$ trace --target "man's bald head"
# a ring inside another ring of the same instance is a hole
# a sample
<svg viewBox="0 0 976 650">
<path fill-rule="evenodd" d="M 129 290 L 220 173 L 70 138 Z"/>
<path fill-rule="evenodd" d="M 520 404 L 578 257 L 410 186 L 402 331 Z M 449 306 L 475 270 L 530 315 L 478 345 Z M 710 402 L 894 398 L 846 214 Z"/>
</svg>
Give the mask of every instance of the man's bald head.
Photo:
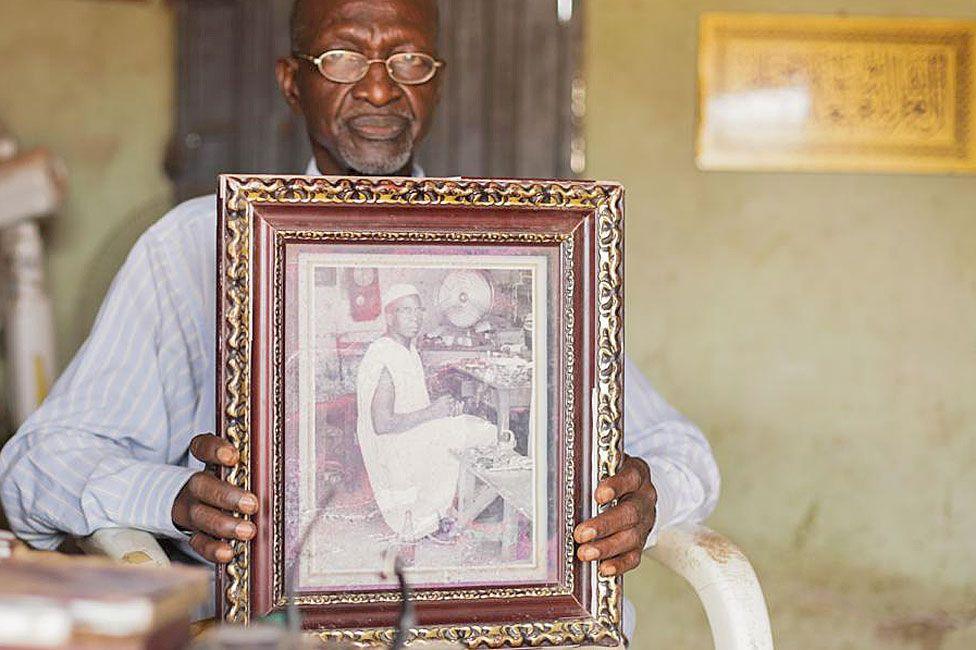
<svg viewBox="0 0 976 650">
<path fill-rule="evenodd" d="M 341 0 L 295 0 L 293 4 L 290 19 L 290 37 L 292 50 L 306 52 L 314 38 L 318 29 L 323 23 L 330 11 L 334 11 L 344 2 Z M 435 39 L 439 25 L 439 12 L 437 0 L 410 0 L 407 4 L 412 5 L 411 9 L 416 12 L 417 18 L 430 29 Z"/>
</svg>

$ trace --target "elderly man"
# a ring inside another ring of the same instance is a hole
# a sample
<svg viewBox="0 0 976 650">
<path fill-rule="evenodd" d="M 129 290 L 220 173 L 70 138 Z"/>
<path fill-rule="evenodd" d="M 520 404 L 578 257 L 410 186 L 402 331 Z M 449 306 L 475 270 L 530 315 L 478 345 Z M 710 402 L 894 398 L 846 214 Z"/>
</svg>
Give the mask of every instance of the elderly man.
<svg viewBox="0 0 976 650">
<path fill-rule="evenodd" d="M 247 540 L 256 534 L 253 523 L 229 515 L 233 511 L 249 515 L 258 512 L 258 499 L 204 472 L 202 462 L 232 466 L 238 459 L 234 449 L 210 433 L 214 426 L 215 200 L 211 195 L 188 201 L 172 210 L 145 233 L 134 247 L 111 288 L 90 335 L 45 402 L 0 453 L 0 488 L 7 517 L 18 535 L 36 547 L 55 548 L 66 535 L 87 535 L 102 527 L 135 527 L 180 540 L 189 534 L 191 546 L 209 561 L 226 562 L 233 556 L 227 538 Z M 276 72 L 283 96 L 293 109 L 304 116 L 314 156 L 309 173 L 419 174 L 412 154 L 428 128 L 439 93 L 436 4 L 431 0 L 298 0 L 293 14 L 293 54 L 277 61 Z M 719 477 L 709 446 L 697 429 L 664 402 L 628 360 L 625 405 L 626 458 L 619 473 L 596 486 L 596 499 L 603 504 L 617 499 L 617 505 L 577 527 L 578 554 L 583 561 L 600 560 L 599 570 L 608 576 L 636 568 L 645 544 L 663 527 L 707 516 L 717 500 Z"/>
</svg>

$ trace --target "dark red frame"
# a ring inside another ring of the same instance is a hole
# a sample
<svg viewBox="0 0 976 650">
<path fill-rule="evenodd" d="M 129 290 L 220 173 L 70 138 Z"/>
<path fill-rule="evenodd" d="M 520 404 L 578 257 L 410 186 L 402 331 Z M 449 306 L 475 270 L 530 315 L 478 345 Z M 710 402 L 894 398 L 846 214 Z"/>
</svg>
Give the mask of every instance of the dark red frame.
<svg viewBox="0 0 976 650">
<path fill-rule="evenodd" d="M 318 204 L 254 204 L 250 230 L 252 290 L 250 428 L 251 455 L 248 467 L 252 488 L 262 505 L 253 519 L 259 531 L 250 545 L 249 591 L 251 619 L 274 612 L 272 586 L 274 524 L 271 520 L 273 491 L 271 453 L 275 419 L 273 392 L 275 301 L 285 295 L 275 295 L 275 254 L 283 255 L 283 250 L 276 250 L 276 233 L 284 231 L 480 232 L 567 234 L 573 238 L 575 364 L 573 378 L 577 407 L 575 417 L 576 444 L 573 453 L 576 480 L 573 494 L 577 523 L 591 515 L 591 405 L 589 397 L 594 386 L 596 327 L 595 283 L 596 271 L 596 213 L 592 208 L 560 209 L 530 207 L 504 207 Z M 574 589 L 571 595 L 539 597 L 415 602 L 416 623 L 420 625 L 510 623 L 592 617 L 591 572 L 573 558 Z M 394 626 L 400 606 L 396 601 L 359 604 L 302 605 L 305 628 L 358 628 Z M 217 431 L 226 430 L 224 385 L 226 352 L 223 331 L 218 330 L 216 367 Z M 217 323 L 224 328 L 227 305 L 223 284 L 225 259 L 221 241 L 226 217 L 220 204 L 218 223 Z M 216 584 L 217 616 L 223 619 L 226 609 L 227 572 L 218 566 Z M 321 243 L 311 238 L 291 237 L 286 243 Z M 566 369 L 561 347 L 552 354 L 559 354 L 560 380 Z M 563 275 L 560 271 L 558 291 L 563 292 Z M 557 331 L 563 332 L 562 313 Z M 350 244 L 371 242 L 351 239 Z"/>
</svg>

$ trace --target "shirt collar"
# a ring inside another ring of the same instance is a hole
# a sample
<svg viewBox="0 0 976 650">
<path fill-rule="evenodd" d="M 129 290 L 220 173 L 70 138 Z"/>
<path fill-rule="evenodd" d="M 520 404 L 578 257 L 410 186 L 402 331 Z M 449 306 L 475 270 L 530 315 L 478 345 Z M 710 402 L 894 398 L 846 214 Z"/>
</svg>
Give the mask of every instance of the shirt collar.
<svg viewBox="0 0 976 650">
<path fill-rule="evenodd" d="M 322 175 L 317 166 L 314 156 L 308 163 L 305 174 L 311 176 L 318 176 Z M 411 173 L 412 177 L 422 178 L 425 177 L 425 173 L 422 167 L 415 161 L 413 161 Z"/>
</svg>

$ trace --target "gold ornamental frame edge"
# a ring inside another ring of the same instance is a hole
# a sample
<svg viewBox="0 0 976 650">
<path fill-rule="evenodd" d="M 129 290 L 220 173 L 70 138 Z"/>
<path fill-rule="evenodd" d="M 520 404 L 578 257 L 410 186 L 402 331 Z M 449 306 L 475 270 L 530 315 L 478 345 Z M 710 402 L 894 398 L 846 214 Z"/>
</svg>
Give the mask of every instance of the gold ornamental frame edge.
<svg viewBox="0 0 976 650">
<path fill-rule="evenodd" d="M 360 178 L 221 174 L 217 196 L 223 218 L 218 263 L 222 322 L 218 323 L 219 340 L 225 354 L 222 369 L 224 385 L 217 390 L 227 396 L 221 412 L 224 423 L 221 434 L 239 450 L 241 462 L 227 473 L 226 480 L 243 489 L 250 489 L 250 378 L 253 311 L 253 283 L 250 234 L 254 204 L 334 204 L 499 207 L 527 207 L 589 210 L 596 214 L 597 272 L 594 297 L 597 307 L 594 395 L 593 467 L 596 480 L 615 474 L 623 459 L 623 293 L 623 189 L 619 184 L 582 181 L 531 181 L 452 178 Z M 592 567 L 591 597 L 595 610 L 591 618 L 496 625 L 457 625 L 410 628 L 407 643 L 447 640 L 471 647 L 531 647 L 588 643 L 615 645 L 621 644 L 622 579 L 618 576 L 604 577 Z M 234 557 L 225 567 L 224 620 L 237 623 L 250 623 L 250 542 L 234 541 Z M 387 644 L 394 634 L 391 628 L 364 628 L 316 632 L 322 639 L 342 639 L 368 645 Z M 604 510 L 590 497 L 591 507 L 597 512 Z"/>
</svg>

